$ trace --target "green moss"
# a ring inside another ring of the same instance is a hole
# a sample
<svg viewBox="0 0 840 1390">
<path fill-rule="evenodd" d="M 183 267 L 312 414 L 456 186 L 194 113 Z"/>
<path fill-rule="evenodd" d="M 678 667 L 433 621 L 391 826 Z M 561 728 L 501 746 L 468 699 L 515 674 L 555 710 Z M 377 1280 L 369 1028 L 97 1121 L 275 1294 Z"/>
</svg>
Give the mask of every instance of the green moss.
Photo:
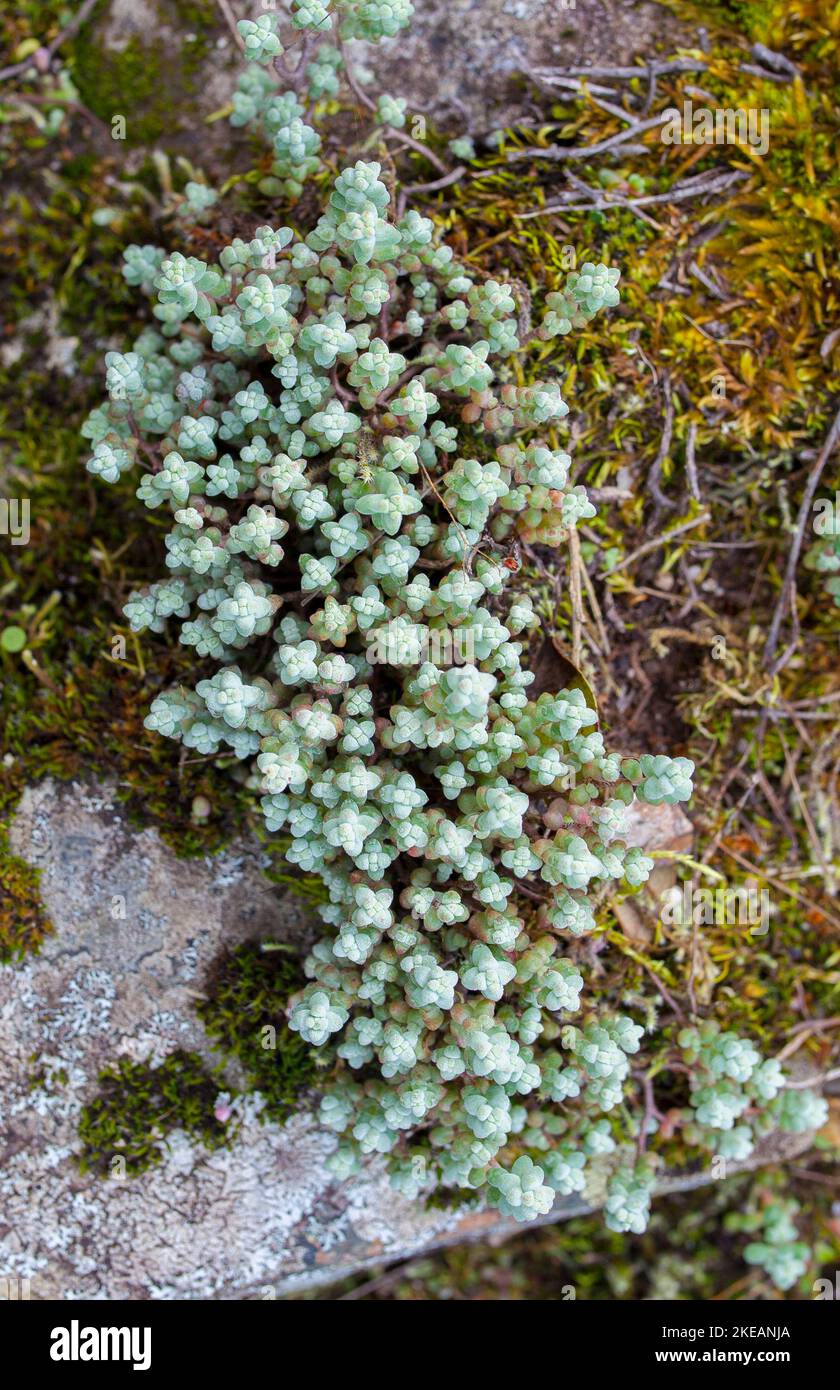
<svg viewBox="0 0 840 1390">
<path fill-rule="evenodd" d="M 245 824 L 245 798 L 232 787 L 225 766 L 182 757 L 176 746 L 148 735 L 142 723 L 154 695 L 164 686 L 194 673 L 187 653 L 158 640 L 132 637 L 120 610 L 129 592 L 151 578 L 146 509 L 137 501 L 131 481 L 117 489 L 97 489 L 83 467 L 88 445 L 78 432 L 86 413 L 100 400 L 102 346 L 111 339 L 130 340 L 140 331 L 136 297 L 120 275 L 121 250 L 128 241 L 158 239 L 144 215 L 127 211 L 119 232 L 93 222 L 92 211 L 108 199 L 103 181 L 108 168 L 89 153 L 71 154 L 57 172 L 33 170 L 26 192 L 12 189 L 0 218 L 0 292 L 8 334 L 20 340 L 20 354 L 11 367 L 0 369 L 0 494 L 30 499 L 31 537 L 28 546 L 0 546 L 0 631 L 19 628 L 26 640 L 20 651 L 0 643 L 0 705 L 7 762 L 0 762 L 0 832 L 24 787 L 44 775 L 65 778 L 95 774 L 113 778 L 134 822 L 154 825 L 179 855 L 196 856 L 219 849 Z M 17 958 L 43 935 L 34 887 L 30 912 L 20 905 L 23 885 L 19 897 L 3 902 L 4 959 Z M 75 370 L 66 375 L 47 364 L 45 346 L 52 334 L 76 337 Z M 190 813 L 197 795 L 210 802 L 210 816 L 195 824 Z"/>
<path fill-rule="evenodd" d="M 48 198 L 39 199 L 34 191 L 11 190 L 6 202 L 0 258 L 0 270 L 7 320 L 16 324 L 29 317 L 46 295 L 52 298 L 63 317 L 62 331 L 83 336 L 89 342 L 124 327 L 133 297 L 119 270 L 124 241 L 92 221 L 92 211 L 105 198 L 97 167 L 82 157 L 66 164 L 60 177 L 51 179 Z M 43 332 L 33 332 L 32 347 L 43 350 Z M 26 361 L 17 369 L 20 377 L 26 374 Z"/>
<path fill-rule="evenodd" d="M 182 66 L 186 77 L 190 78 L 207 55 L 216 36 L 221 32 L 219 8 L 215 0 L 171 0 L 170 8 L 175 13 L 180 31 L 184 34 L 184 47 L 182 51 Z M 194 89 L 191 81 L 190 90 Z"/>
<path fill-rule="evenodd" d="M 236 1058 L 245 1071 L 250 1088 L 259 1090 L 266 1103 L 260 1117 L 282 1123 L 299 1103 L 302 1093 L 313 1084 L 324 1064 L 315 1051 L 287 1028 L 284 1012 L 287 998 L 304 984 L 299 962 L 287 947 L 264 951 L 258 943 L 247 943 L 219 958 L 208 985 L 209 997 L 198 1004 L 196 1009 L 210 1037 L 230 1056 Z"/>
<path fill-rule="evenodd" d="M 585 615 L 584 669 L 597 693 L 604 726 L 626 753 L 645 743 L 694 757 L 700 771 L 693 809 L 698 860 L 709 845 L 729 889 L 751 884 L 770 893 L 771 927 L 766 939 L 753 936 L 748 925 L 710 925 L 690 935 L 662 926 L 656 899 L 641 902 L 650 943 L 626 938 L 607 903 L 598 930 L 609 935 L 596 997 L 652 1011 L 651 1063 L 666 1036 L 671 1007 L 651 995 L 651 976 L 658 977 L 686 1011 L 712 1012 L 725 1026 L 776 1052 L 797 1020 L 837 1014 L 837 912 L 805 821 L 809 809 L 821 836 L 834 791 L 828 771 L 817 771 L 814 747 L 833 737 L 837 707 L 820 703 L 835 686 L 836 643 L 821 583 L 800 566 L 797 581 L 800 651 L 772 690 L 761 655 L 790 541 L 785 512 L 794 514 L 808 464 L 825 439 L 838 389 L 837 355 L 824 346 L 837 309 L 838 259 L 831 199 L 840 177 L 831 149 L 836 137 L 838 36 L 830 0 L 768 0 L 760 5 L 693 5 L 670 0 L 681 19 L 708 25 L 711 43 L 703 84 L 722 107 L 769 108 L 772 138 L 766 158 L 750 160 L 733 145 L 690 151 L 647 137 L 644 153 L 601 156 L 575 166 L 588 183 L 624 197 L 662 193 L 689 173 L 748 169 L 751 176 L 727 196 L 725 213 L 706 202 L 588 211 L 520 217 L 552 202 L 565 182 L 564 166 L 540 159 L 508 166 L 505 154 L 484 152 L 471 165 L 471 177 L 429 198 L 429 210 L 446 223 L 453 247 L 483 274 L 514 276 L 530 288 L 536 309 L 562 276 L 565 250 L 621 267 L 622 309 L 580 336 L 577 363 L 569 370 L 559 342 L 540 354 L 539 375 L 559 375 L 581 421 L 572 449 L 580 480 L 595 487 L 618 484 L 632 490 L 626 501 L 604 506 L 582 532 L 582 551 L 604 626 Z M 558 126 L 507 132 L 507 149 L 557 142 L 594 143 L 617 132 L 619 121 L 586 99 L 568 98 L 550 112 Z M 571 615 L 565 584 L 547 550 L 526 547 L 518 581 L 530 590 L 541 616 L 569 650 Z M 664 489 L 673 509 L 655 517 L 645 481 L 663 438 L 662 369 L 668 371 L 675 407 L 671 445 L 663 466 Z M 753 39 L 787 55 L 802 69 L 802 83 L 773 84 L 739 71 Z M 760 708 L 799 700 L 813 724 L 760 720 Z M 702 505 L 710 521 L 651 552 L 645 542 L 697 517 Z M 680 104 L 689 75 L 661 83 L 653 110 Z M 688 497 L 684 457 L 694 434 L 702 503 Z M 825 1034 L 805 1046 L 815 1069 L 835 1064 Z M 726 660 L 703 644 L 702 631 L 726 636 Z M 604 573 L 641 545 L 643 555 L 611 578 Z M 689 270 L 697 237 L 697 264 L 713 281 L 712 290 Z M 743 780 L 733 781 L 733 748 L 743 752 Z M 678 1167 L 687 1161 L 681 1141 L 669 1156 Z M 725 380 L 726 396 L 712 393 L 716 373 Z M 828 494 L 840 483 L 834 471 L 823 479 Z M 788 759 L 803 790 L 792 793 Z"/>
<path fill-rule="evenodd" d="M 160 1164 L 170 1133 L 181 1128 L 211 1151 L 229 1142 L 230 1130 L 214 1116 L 214 1107 L 220 1088 L 197 1054 L 178 1050 L 157 1066 L 123 1059 L 99 1073 L 99 1095 L 82 1110 L 78 1133 L 84 1147 L 78 1161 L 81 1171 L 91 1171 L 102 1177 L 132 1177 Z"/>
<path fill-rule="evenodd" d="M 42 906 L 39 890 L 40 872 L 10 852 L 7 834 L 0 825 L 0 964 L 6 965 L 20 959 L 29 952 L 37 953 L 44 938 L 53 928 Z"/>
<path fill-rule="evenodd" d="M 106 56 L 95 42 L 77 45 L 73 67 L 73 76 L 82 100 L 98 116 L 109 125 L 115 116 L 125 117 L 125 144 L 130 147 L 155 143 L 172 125 L 172 95 L 170 66 L 164 59 L 161 45 L 146 45 L 133 35 L 121 49 L 109 49 Z"/>
<path fill-rule="evenodd" d="M 441 1210 L 466 1213 L 479 1205 L 480 1200 L 474 1190 L 463 1188 L 447 1188 L 441 1187 L 430 1192 L 424 1199 L 424 1205 L 427 1210 Z"/>
<path fill-rule="evenodd" d="M 103 49 L 101 23 L 88 26 L 73 43 L 67 62 L 83 102 L 108 125 L 117 114 L 126 118 L 125 144 L 130 147 L 155 144 L 182 126 L 198 89 L 198 71 L 219 28 L 217 7 L 202 0 L 159 0 L 157 8 L 161 32 L 146 42 L 140 34 L 132 33 L 125 42 Z M 104 21 L 108 6 L 99 6 L 97 18 Z"/>
<path fill-rule="evenodd" d="M 78 1130 L 83 1147 L 79 1162 L 81 1168 L 107 1178 L 117 1172 L 130 1177 L 161 1163 L 169 1134 L 177 1127 L 211 1150 L 228 1143 L 236 1134 L 237 1124 L 219 1121 L 214 1112 L 220 1090 L 235 1094 L 224 1078 L 225 1065 L 235 1059 L 246 1076 L 248 1091 L 258 1090 L 265 1101 L 260 1120 L 281 1123 L 294 1111 L 306 1089 L 313 1085 L 323 1065 L 310 1047 L 286 1027 L 284 1009 L 289 995 L 303 983 L 300 964 L 286 947 L 263 950 L 258 943 L 247 943 L 218 957 L 207 983 L 207 995 L 195 1008 L 215 1046 L 226 1056 L 216 1069 L 209 1069 L 197 1054 L 178 1050 L 156 1066 L 123 1058 L 100 1073 L 98 1094 L 82 1111 Z"/>
<path fill-rule="evenodd" d="M 55 1066 L 52 1059 L 48 1064 L 39 1053 L 35 1053 L 30 1056 L 30 1062 L 34 1065 L 29 1077 L 29 1091 L 43 1090 L 50 1092 L 59 1087 L 66 1086 L 69 1080 L 69 1074 L 65 1068 Z"/>
</svg>

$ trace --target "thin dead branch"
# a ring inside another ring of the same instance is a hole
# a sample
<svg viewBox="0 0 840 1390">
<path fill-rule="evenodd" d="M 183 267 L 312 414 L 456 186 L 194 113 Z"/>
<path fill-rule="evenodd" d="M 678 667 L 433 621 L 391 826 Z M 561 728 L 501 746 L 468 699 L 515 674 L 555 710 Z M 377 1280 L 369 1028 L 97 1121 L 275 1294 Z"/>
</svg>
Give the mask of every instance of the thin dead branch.
<svg viewBox="0 0 840 1390">
<path fill-rule="evenodd" d="M 665 399 L 665 415 L 659 449 L 647 476 L 647 487 L 656 502 L 655 514 L 664 509 L 671 509 L 676 505 L 663 494 L 660 485 L 663 465 L 669 454 L 673 432 L 674 410 L 673 395 L 669 373 L 663 369 L 661 380 L 662 392 Z"/>
<path fill-rule="evenodd" d="M 707 510 L 696 517 L 645 543 L 608 570 L 600 572 L 599 577 L 606 578 L 625 568 L 639 558 L 665 545 L 677 536 L 710 520 L 710 514 Z"/>
<path fill-rule="evenodd" d="M 781 591 L 770 626 L 763 656 L 764 666 L 770 676 L 775 676 L 789 661 L 797 646 L 799 635 L 799 620 L 797 610 L 796 572 L 816 489 L 826 463 L 840 441 L 840 410 L 838 410 L 826 439 L 809 473 L 796 521 L 793 540 Z M 781 654 L 776 657 L 782 623 L 787 612 L 790 616 L 792 633 L 790 642 Z"/>
</svg>

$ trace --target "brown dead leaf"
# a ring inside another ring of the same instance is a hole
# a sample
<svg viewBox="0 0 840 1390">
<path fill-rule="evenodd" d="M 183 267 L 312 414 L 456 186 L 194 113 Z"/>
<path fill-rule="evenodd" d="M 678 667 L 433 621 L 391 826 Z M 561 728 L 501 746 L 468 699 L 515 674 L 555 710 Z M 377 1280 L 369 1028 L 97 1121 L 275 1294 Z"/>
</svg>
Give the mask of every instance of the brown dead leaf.
<svg viewBox="0 0 840 1390">
<path fill-rule="evenodd" d="M 620 902 L 613 901 L 612 905 L 615 917 L 620 925 L 625 936 L 635 945 L 649 946 L 653 939 L 653 933 L 633 904 L 628 901 Z"/>
<path fill-rule="evenodd" d="M 540 693 L 554 693 L 560 690 L 580 689 L 588 706 L 598 714 L 598 708 L 594 693 L 586 678 L 571 660 L 563 645 L 557 637 L 549 636 L 544 639 L 530 665 L 536 678 L 528 688 L 529 698 L 536 699 Z"/>
</svg>

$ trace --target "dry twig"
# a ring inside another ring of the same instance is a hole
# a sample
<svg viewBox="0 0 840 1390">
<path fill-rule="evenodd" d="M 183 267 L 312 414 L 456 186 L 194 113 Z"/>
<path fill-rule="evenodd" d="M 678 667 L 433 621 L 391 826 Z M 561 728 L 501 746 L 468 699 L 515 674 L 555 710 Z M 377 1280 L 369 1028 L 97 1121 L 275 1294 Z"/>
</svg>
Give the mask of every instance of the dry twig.
<svg viewBox="0 0 840 1390">
<path fill-rule="evenodd" d="M 710 519 L 710 514 L 707 510 L 696 517 L 645 543 L 608 570 L 600 572 L 599 577 L 606 578 L 625 568 L 637 559 L 661 547 L 677 536 L 706 522 Z"/>
<path fill-rule="evenodd" d="M 660 444 L 656 457 L 648 473 L 647 484 L 649 492 L 653 495 L 656 505 L 654 516 L 663 509 L 671 509 L 676 505 L 662 494 L 660 483 L 663 464 L 669 453 L 672 438 L 674 414 L 674 405 L 669 372 L 663 370 L 661 379 L 663 392 L 665 399 L 665 416 Z"/>
<path fill-rule="evenodd" d="M 840 410 L 838 410 L 826 439 L 809 473 L 796 521 L 793 543 L 789 555 L 781 592 L 776 606 L 765 646 L 763 657 L 764 665 L 771 677 L 775 676 L 788 662 L 796 649 L 799 636 L 799 621 L 796 603 L 796 571 L 815 492 L 826 463 L 840 441 Z M 775 656 L 781 628 L 786 612 L 790 614 L 792 635 L 789 644 L 779 656 Z"/>
<path fill-rule="evenodd" d="M 227 25 L 237 44 L 243 52 L 245 49 L 245 42 L 237 27 L 237 22 L 228 0 L 217 0 L 218 7 L 221 11 Z"/>
</svg>

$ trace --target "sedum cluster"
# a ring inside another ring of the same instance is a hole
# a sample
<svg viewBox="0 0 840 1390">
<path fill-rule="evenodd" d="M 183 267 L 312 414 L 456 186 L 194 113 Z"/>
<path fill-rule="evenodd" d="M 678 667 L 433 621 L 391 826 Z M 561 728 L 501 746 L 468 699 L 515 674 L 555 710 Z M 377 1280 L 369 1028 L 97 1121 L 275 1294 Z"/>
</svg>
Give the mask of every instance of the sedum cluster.
<svg viewBox="0 0 840 1390">
<path fill-rule="evenodd" d="M 303 0 L 292 0 L 291 24 L 299 33 L 285 49 L 279 38 L 275 13 L 263 13 L 254 21 L 238 21 L 247 63 L 234 92 L 231 125 L 261 132 L 274 153 L 270 174 L 258 184 L 264 193 L 298 199 L 307 180 L 321 169 L 322 136 L 312 122 L 314 109 L 338 97 L 347 64 L 345 42 L 359 39 L 371 41 L 394 37 L 409 24 L 414 7 L 408 0 Z M 406 101 L 383 93 L 376 102 L 365 94 L 359 83 L 370 75 L 358 68 L 352 84 L 384 130 L 394 135 L 407 125 Z M 289 85 L 285 91 L 278 91 L 277 78 Z"/>
<path fill-rule="evenodd" d="M 775 1127 L 787 1132 L 801 1133 L 822 1127 L 828 1116 L 827 1102 L 810 1089 L 786 1089 L 786 1077 L 777 1059 L 763 1059 L 752 1042 L 720 1027 L 715 1021 L 707 1020 L 698 1026 L 682 1030 L 678 1037 L 683 1062 L 690 1069 L 691 1107 L 685 1114 L 684 1135 L 689 1140 L 725 1159 L 741 1162 L 753 1153 L 756 1137 Z"/>
<path fill-rule="evenodd" d="M 518 385 L 508 362 L 518 348 L 516 302 L 507 284 L 471 275 L 415 211 L 392 222 L 379 164 L 360 162 L 338 175 L 324 215 L 306 238 L 268 226 L 224 249 L 216 265 L 149 247 L 127 248 L 125 277 L 153 294 L 158 330 L 144 330 L 129 352 L 106 354 L 107 403 L 83 427 L 94 446 L 88 469 L 108 482 L 140 463 L 139 498 L 171 512 L 166 578 L 131 596 L 124 610 L 134 630 L 162 631 L 168 620 L 216 673 L 155 698 L 146 726 L 204 756 L 223 750 L 246 763 L 269 830 L 290 837 L 289 861 L 323 878 L 331 900 L 321 911 L 328 933 L 306 963 L 311 983 L 290 1006 L 290 1026 L 314 1046 L 334 1040 L 342 1070 L 322 1105 L 325 1122 L 346 1135 L 333 1162 L 348 1174 L 368 1152 L 390 1153 L 394 1178 L 409 1191 L 434 1181 L 487 1190 L 500 1209 L 523 1218 L 547 1209 L 555 1193 L 580 1189 L 587 1157 L 614 1147 L 604 1115 L 617 1107 L 642 1030 L 624 1016 L 587 1016 L 574 1027 L 584 980 L 568 946 L 593 928 L 592 890 L 609 883 L 642 884 L 653 862 L 621 841 L 624 818 L 635 794 L 654 804 L 688 797 L 692 764 L 659 756 L 624 761 L 609 752 L 579 689 L 529 697 L 521 640 L 537 623 L 530 601 L 510 591 L 509 543 L 522 519 L 551 508 L 571 527 L 593 508 L 568 480 L 570 459 L 542 437 L 569 413 L 556 384 Z M 590 317 L 617 276 L 587 267 Z M 541 812 L 566 789 L 564 828 L 546 833 Z M 557 1107 L 575 1098 L 573 1116 Z"/>
<path fill-rule="evenodd" d="M 155 322 L 125 351 L 105 354 L 107 401 L 86 420 L 90 472 L 110 484 L 139 466 L 141 501 L 170 512 L 165 578 L 131 595 L 124 609 L 133 631 L 163 632 L 173 622 L 208 674 L 156 697 L 145 725 L 201 757 L 221 753 L 240 762 L 271 832 L 288 840 L 288 861 L 323 880 L 330 901 L 320 909 L 326 932 L 306 961 L 309 985 L 289 1003 L 289 1026 L 314 1046 L 331 1045 L 337 1068 L 320 1107 L 323 1121 L 341 1136 L 331 1167 L 346 1176 L 369 1154 L 385 1154 L 395 1184 L 411 1195 L 438 1183 L 480 1191 L 504 1213 L 523 1220 L 548 1211 L 555 1196 L 583 1189 L 588 1163 L 615 1151 L 619 1110 L 643 1030 L 626 1016 L 582 1006 L 581 939 L 594 928 L 593 895 L 610 884 L 636 889 L 651 872 L 652 861 L 622 838 L 633 797 L 655 805 L 689 798 L 693 765 L 660 755 L 624 760 L 606 748 L 595 714 L 578 688 L 530 697 L 522 653 L 537 616 L 512 583 L 515 538 L 559 539 L 594 511 L 555 440 L 569 409 L 555 381 L 523 383 L 520 308 L 510 286 L 460 263 L 429 221 L 412 209 L 394 217 L 379 163 L 359 161 L 336 177 L 323 214 L 306 236 L 268 225 L 224 247 L 216 263 L 146 245 L 126 249 L 124 277 L 152 299 Z M 587 263 L 552 298 L 534 341 L 568 333 L 617 300 L 617 271 Z M 292 194 L 318 152 L 290 97 L 253 92 Z M 615 1230 L 642 1230 L 650 1197 L 651 1174 L 641 1165 L 617 1172 L 608 1191 L 607 1218 Z M 345 36 L 397 32 L 409 3 L 341 4 Z M 239 26 L 255 62 L 273 64 L 280 54 L 272 15 Z M 318 0 L 300 0 L 295 21 L 320 31 L 330 18 Z M 559 830 L 545 827 L 547 801 L 564 809 Z"/>
<path fill-rule="evenodd" d="M 725 1221 L 726 1228 L 733 1232 L 752 1234 L 754 1238 L 744 1249 L 744 1259 L 748 1264 L 762 1268 L 781 1291 L 789 1291 L 807 1271 L 811 1253 L 809 1246 L 800 1240 L 795 1218 L 800 1209 L 796 1200 L 766 1195 L 763 1200 L 754 1198 L 748 1204 L 746 1211 L 729 1213 Z"/>
</svg>

